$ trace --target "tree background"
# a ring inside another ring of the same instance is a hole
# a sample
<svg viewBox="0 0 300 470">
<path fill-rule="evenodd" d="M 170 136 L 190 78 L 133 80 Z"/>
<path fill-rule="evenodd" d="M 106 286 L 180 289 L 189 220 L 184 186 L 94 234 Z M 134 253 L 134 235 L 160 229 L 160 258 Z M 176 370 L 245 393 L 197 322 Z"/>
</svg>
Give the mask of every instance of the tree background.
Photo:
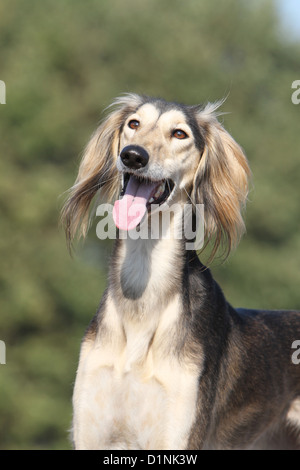
<svg viewBox="0 0 300 470">
<path fill-rule="evenodd" d="M 6 342 L 6 365 L 0 365 L 0 449 L 71 449 L 68 433 L 71 423 L 71 398 L 81 338 L 88 323 L 95 312 L 105 285 L 110 245 L 99 241 L 93 228 L 85 244 L 79 246 L 73 260 L 68 254 L 63 232 L 58 227 L 59 212 L 64 199 L 64 192 L 73 184 L 82 149 L 113 98 L 125 92 L 133 91 L 191 104 L 217 100 L 228 95 L 222 110 L 229 113 L 222 117 L 225 126 L 246 151 L 253 174 L 253 183 L 246 214 L 247 232 L 237 250 L 224 264 L 214 263 L 213 272 L 233 306 L 260 308 L 300 308 L 299 128 L 300 107 L 291 103 L 291 83 L 299 78 L 300 44 L 282 30 L 274 1 L 217 0 L 88 0 L 42 0 L 3 0 L 0 5 L 0 79 L 6 82 L 6 105 L 0 105 L 0 214 L 1 219 L 0 322 L 0 339 Z"/>
</svg>

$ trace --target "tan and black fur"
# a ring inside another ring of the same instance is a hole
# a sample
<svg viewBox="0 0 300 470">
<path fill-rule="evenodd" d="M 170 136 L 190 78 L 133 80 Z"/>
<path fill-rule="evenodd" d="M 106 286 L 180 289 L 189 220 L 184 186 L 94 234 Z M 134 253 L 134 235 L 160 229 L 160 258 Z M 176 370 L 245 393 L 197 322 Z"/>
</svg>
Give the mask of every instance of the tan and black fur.
<svg viewBox="0 0 300 470">
<path fill-rule="evenodd" d="M 73 399 L 74 410 L 73 437 L 75 449 L 174 449 L 300 449 L 300 366 L 292 362 L 292 343 L 300 338 L 300 312 L 235 309 L 227 302 L 220 288 L 194 251 L 185 250 L 185 239 L 118 239 L 113 250 L 107 287 L 98 310 L 83 339 Z M 243 151 L 218 121 L 216 112 L 218 105 L 188 106 L 132 94 L 116 100 L 114 109 L 92 136 L 80 165 L 78 176 L 63 210 L 68 240 L 71 244 L 76 232 L 84 236 L 88 230 L 91 200 L 113 201 L 120 196 L 124 173 L 155 181 L 172 181 L 172 191 L 160 209 L 167 211 L 170 204 L 204 204 L 205 236 L 212 244 L 212 258 L 221 245 L 226 256 L 236 244 L 244 229 L 241 211 L 246 201 L 250 171 Z M 139 168 L 125 164 L 121 153 L 128 147 L 150 159 Z M 180 213 L 174 213 L 170 219 L 172 228 L 181 226 Z M 144 223 L 148 223 L 152 216 L 150 211 Z"/>
</svg>

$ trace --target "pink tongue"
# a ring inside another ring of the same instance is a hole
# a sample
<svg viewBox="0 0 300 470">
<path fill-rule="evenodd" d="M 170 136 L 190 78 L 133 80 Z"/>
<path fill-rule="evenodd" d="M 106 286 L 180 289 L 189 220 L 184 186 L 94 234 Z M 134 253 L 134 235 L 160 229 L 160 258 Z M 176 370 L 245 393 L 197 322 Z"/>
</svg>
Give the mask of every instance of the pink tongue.
<svg viewBox="0 0 300 470">
<path fill-rule="evenodd" d="M 113 218 L 116 225 L 119 229 L 128 231 L 136 227 L 141 221 L 147 209 L 146 205 L 158 183 L 149 183 L 141 182 L 133 176 L 130 176 L 130 178 L 126 188 L 126 191 L 122 199 L 116 201 L 113 210 Z"/>
</svg>

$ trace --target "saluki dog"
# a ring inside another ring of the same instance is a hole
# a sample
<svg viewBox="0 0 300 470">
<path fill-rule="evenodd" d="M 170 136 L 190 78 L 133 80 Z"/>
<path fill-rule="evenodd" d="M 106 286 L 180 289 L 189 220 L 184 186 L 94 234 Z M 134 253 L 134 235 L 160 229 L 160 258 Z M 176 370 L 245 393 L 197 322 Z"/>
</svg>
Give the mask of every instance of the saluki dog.
<svg viewBox="0 0 300 470">
<path fill-rule="evenodd" d="M 203 207 L 204 244 L 213 256 L 223 248 L 225 258 L 237 243 L 244 230 L 242 211 L 247 198 L 250 170 L 242 149 L 225 129 L 218 118 L 218 103 L 201 106 L 190 106 L 134 94 L 127 94 L 115 101 L 109 114 L 92 136 L 85 150 L 77 178 L 63 209 L 62 215 L 70 245 L 75 237 L 86 235 L 93 213 L 91 201 L 110 203 L 117 234 L 110 265 L 108 284 L 97 312 L 86 331 L 82 344 L 73 397 L 74 412 L 72 434 L 75 449 L 197 450 L 202 449 L 300 449 L 300 360 L 292 345 L 300 341 L 300 312 L 235 309 L 228 303 L 208 268 L 201 263 L 195 249 L 187 249 L 187 240 L 182 229 L 184 213 L 177 208 L 192 207 L 190 223 L 195 225 L 198 207 Z M 158 222 L 169 214 L 169 225 L 154 238 L 151 222 L 159 212 Z M 133 231 L 138 235 L 142 228 L 148 236 L 130 236 Z"/>
</svg>

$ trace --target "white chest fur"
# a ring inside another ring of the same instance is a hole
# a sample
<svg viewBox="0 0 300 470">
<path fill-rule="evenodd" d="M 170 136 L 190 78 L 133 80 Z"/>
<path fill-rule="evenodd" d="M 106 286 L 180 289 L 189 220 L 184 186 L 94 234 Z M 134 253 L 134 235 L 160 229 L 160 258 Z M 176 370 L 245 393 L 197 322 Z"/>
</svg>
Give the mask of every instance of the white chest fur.
<svg viewBox="0 0 300 470">
<path fill-rule="evenodd" d="M 74 393 L 74 415 L 73 430 L 76 449 L 184 449 L 187 444 L 188 435 L 194 420 L 197 395 L 199 368 L 187 363 L 179 362 L 175 354 L 166 354 L 169 347 L 169 339 L 178 317 L 179 301 L 176 297 L 160 315 L 158 323 L 150 321 L 148 326 L 131 323 L 124 328 L 112 300 L 108 300 L 104 320 L 103 334 L 98 336 L 96 341 L 83 343 Z"/>
<path fill-rule="evenodd" d="M 128 239 L 120 244 L 111 275 L 115 282 L 111 284 L 102 315 L 101 326 L 95 337 L 86 339 L 82 347 L 73 400 L 74 408 L 73 432 L 76 449 L 184 449 L 187 445 L 190 430 L 195 418 L 199 375 L 201 371 L 201 350 L 197 365 L 191 362 L 188 355 L 183 352 L 178 353 L 178 339 L 182 331 L 181 317 L 182 311 L 181 297 L 178 292 L 180 269 L 180 255 L 181 245 L 176 239 L 144 240 L 135 241 Z"/>
</svg>

